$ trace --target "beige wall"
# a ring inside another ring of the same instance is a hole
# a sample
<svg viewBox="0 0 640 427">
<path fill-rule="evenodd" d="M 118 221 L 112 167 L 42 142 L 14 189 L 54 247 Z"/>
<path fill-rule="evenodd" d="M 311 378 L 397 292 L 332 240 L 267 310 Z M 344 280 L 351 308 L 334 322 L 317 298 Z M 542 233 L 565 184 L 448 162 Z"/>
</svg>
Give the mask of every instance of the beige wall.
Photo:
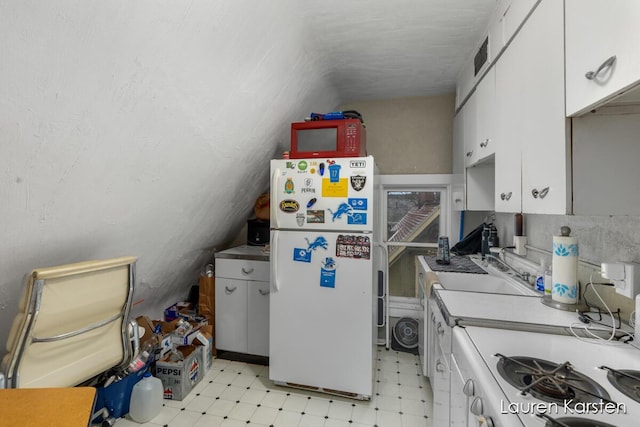
<svg viewBox="0 0 640 427">
<path fill-rule="evenodd" d="M 336 110 L 356 110 L 362 114 L 367 130 L 367 152 L 374 156 L 381 174 L 447 174 L 452 172 L 452 133 L 455 95 L 451 94 L 446 95 L 357 102 L 339 106 Z"/>
</svg>

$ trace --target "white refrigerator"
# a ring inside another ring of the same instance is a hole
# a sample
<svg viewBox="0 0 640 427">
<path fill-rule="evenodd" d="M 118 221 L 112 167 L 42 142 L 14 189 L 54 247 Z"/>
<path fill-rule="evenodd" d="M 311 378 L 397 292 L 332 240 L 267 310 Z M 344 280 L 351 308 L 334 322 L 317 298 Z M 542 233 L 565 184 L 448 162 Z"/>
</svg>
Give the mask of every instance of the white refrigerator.
<svg viewBox="0 0 640 427">
<path fill-rule="evenodd" d="M 370 399 L 373 388 L 377 336 L 374 279 L 374 249 L 373 223 L 375 216 L 374 192 L 375 181 L 373 156 L 356 158 L 271 160 L 271 216 L 270 257 L 271 267 L 269 375 L 274 383 L 363 399 Z"/>
</svg>

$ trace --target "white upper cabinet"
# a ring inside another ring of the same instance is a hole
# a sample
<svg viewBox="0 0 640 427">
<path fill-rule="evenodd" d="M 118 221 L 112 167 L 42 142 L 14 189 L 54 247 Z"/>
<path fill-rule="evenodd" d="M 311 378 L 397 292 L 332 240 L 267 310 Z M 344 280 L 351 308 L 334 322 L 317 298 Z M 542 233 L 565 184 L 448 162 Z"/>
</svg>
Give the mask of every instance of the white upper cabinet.
<svg viewBox="0 0 640 427">
<path fill-rule="evenodd" d="M 522 46 L 522 38 L 516 37 L 495 66 L 496 88 L 496 114 L 498 118 L 496 122 L 495 183 L 495 212 L 521 212 L 522 208 L 521 150 L 522 136 L 521 129 L 524 118 L 521 108 L 523 86 L 522 81 L 525 51 Z"/>
<path fill-rule="evenodd" d="M 512 0 L 507 6 L 503 14 L 502 19 L 503 35 L 505 43 L 506 43 L 514 36 L 518 29 L 523 23 L 533 8 L 540 0 Z"/>
<path fill-rule="evenodd" d="M 565 214 L 571 211 L 570 184 L 571 175 L 568 127 L 564 112 L 564 41 L 563 3 L 556 0 L 543 0 L 538 5 L 517 36 L 522 37 L 523 65 L 521 83 L 520 113 L 524 119 L 519 131 L 522 138 L 522 211 L 528 213 Z"/>
<path fill-rule="evenodd" d="M 491 68 L 478 85 L 474 95 L 476 98 L 476 132 L 473 150 L 475 154 L 474 159 L 474 163 L 483 161 L 495 153 L 495 125 L 496 121 L 495 88 L 495 68 Z"/>
<path fill-rule="evenodd" d="M 566 70 L 566 116 L 576 116 L 588 111 L 624 93 L 640 83 L 640 31 L 638 27 L 640 20 L 640 0 L 565 0 Z"/>
</svg>

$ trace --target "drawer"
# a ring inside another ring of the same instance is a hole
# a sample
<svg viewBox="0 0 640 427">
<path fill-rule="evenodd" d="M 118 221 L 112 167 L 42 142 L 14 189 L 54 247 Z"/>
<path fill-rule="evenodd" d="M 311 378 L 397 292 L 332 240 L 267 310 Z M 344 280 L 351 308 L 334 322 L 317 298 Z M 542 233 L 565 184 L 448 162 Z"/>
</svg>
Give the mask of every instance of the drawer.
<svg viewBox="0 0 640 427">
<path fill-rule="evenodd" d="M 262 261 L 238 259 L 227 259 L 221 258 L 215 260 L 215 276 L 223 278 L 238 279 L 254 281 L 269 281 L 270 269 L 269 271 L 270 263 L 267 261 Z"/>
</svg>

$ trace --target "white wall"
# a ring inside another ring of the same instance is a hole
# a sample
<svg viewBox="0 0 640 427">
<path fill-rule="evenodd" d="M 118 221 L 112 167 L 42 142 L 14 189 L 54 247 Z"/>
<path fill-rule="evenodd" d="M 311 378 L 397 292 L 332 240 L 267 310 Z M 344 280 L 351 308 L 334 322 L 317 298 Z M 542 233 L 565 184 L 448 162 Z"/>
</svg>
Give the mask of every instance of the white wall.
<svg viewBox="0 0 640 427">
<path fill-rule="evenodd" d="M 0 251 L 0 343 L 4 343 L 19 299 L 24 275 L 33 268 L 122 255 L 138 255 L 136 300 L 145 299 L 135 310 L 157 317 L 164 305 L 186 296 L 188 288 L 196 282 L 200 267 L 211 257 L 211 250 L 234 237 L 252 210 L 254 198 L 267 188 L 268 161 L 288 146 L 288 124 L 314 111 L 329 111 L 340 101 L 332 87 L 324 80 L 324 65 L 304 49 L 295 0 L 273 2 L 151 1 L 24 1 L 0 2 Z"/>
</svg>

